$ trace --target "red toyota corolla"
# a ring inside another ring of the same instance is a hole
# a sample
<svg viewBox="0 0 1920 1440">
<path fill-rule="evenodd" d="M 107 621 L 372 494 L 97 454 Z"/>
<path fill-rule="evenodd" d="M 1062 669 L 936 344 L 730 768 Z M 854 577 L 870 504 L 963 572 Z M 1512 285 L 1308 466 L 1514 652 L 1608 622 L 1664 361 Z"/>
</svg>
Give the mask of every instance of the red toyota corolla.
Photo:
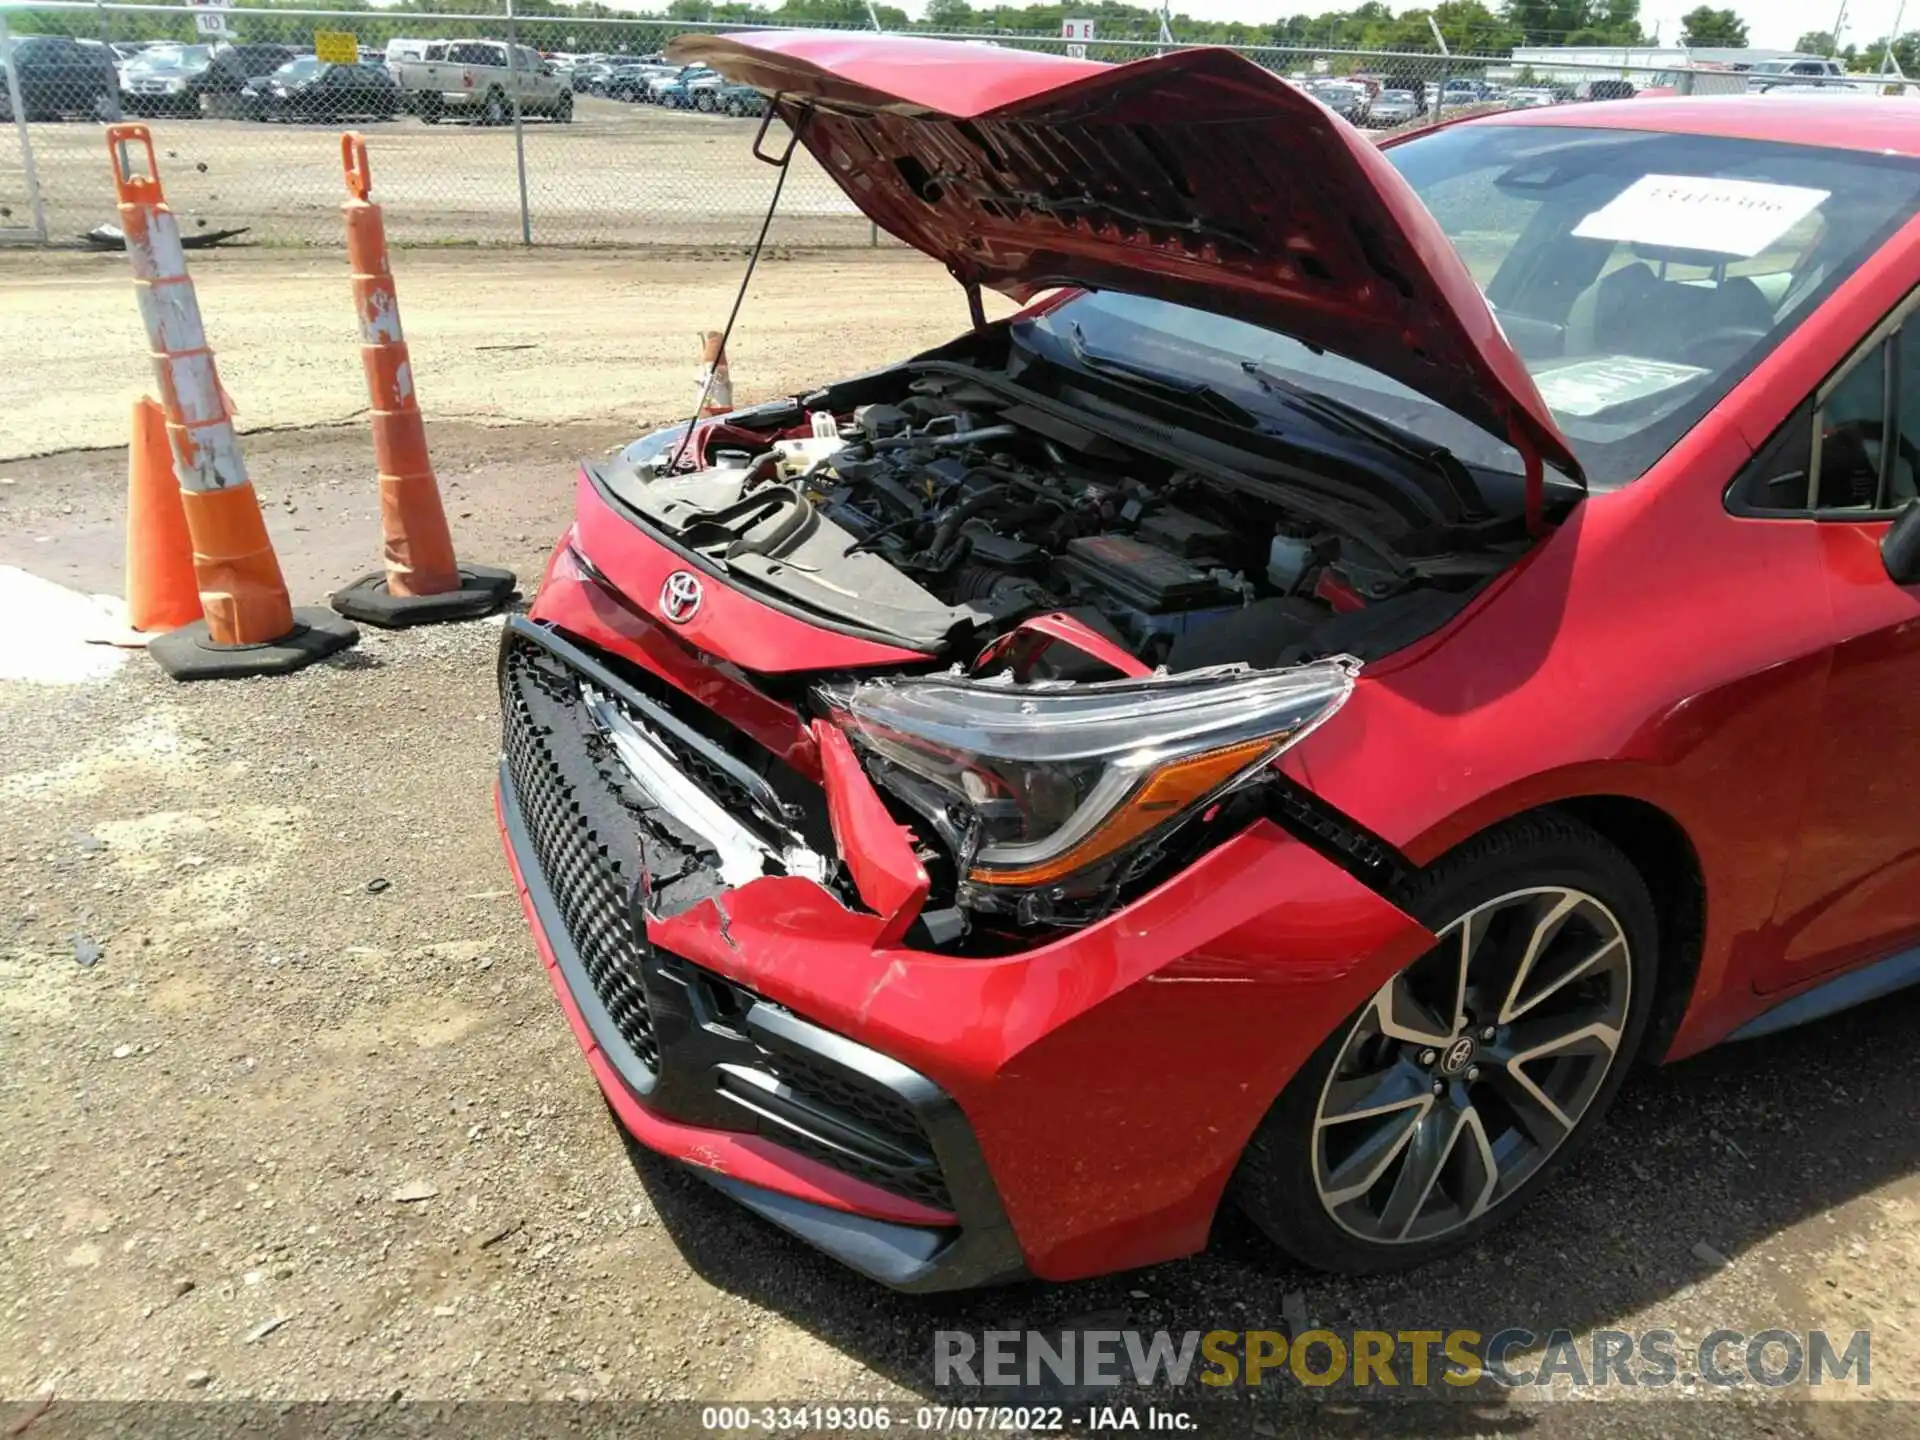
<svg viewBox="0 0 1920 1440">
<path fill-rule="evenodd" d="M 1300 92 L 1229 52 L 1187 51 L 1116 68 L 1015 51 L 846 35 L 763 34 L 682 41 L 680 53 L 757 87 L 867 216 L 947 266 L 972 304 L 967 333 L 903 363 L 647 438 L 580 475 L 576 510 L 530 614 L 503 639 L 500 819 L 542 955 L 600 1084 L 631 1134 L 860 1272 L 906 1290 L 1088 1275 L 1192 1253 L 1230 1200 L 1300 1262 L 1349 1272 L 1414 1263 L 1460 1247 L 1512 1213 L 1593 1132 L 1628 1067 L 1806 1021 L 1920 978 L 1920 322 L 1920 109 L 1903 103 L 1742 96 L 1561 107 L 1490 116 L 1379 149 Z M 1009 322 L 983 319 L 984 287 L 1035 303 Z"/>
</svg>

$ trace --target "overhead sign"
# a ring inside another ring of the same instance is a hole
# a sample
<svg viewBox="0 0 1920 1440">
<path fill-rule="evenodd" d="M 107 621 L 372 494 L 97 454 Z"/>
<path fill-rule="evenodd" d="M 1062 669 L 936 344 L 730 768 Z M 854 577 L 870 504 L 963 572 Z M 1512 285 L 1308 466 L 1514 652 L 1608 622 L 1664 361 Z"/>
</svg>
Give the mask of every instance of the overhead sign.
<svg viewBox="0 0 1920 1440">
<path fill-rule="evenodd" d="M 195 24 L 197 32 L 203 35 L 227 38 L 231 33 L 226 12 L 231 6 L 233 0 L 187 0 L 195 12 Z"/>
<path fill-rule="evenodd" d="M 1070 58 L 1083 59 L 1087 58 L 1087 43 L 1095 38 L 1095 20 L 1071 18 L 1062 20 L 1062 37 L 1067 41 L 1066 52 Z"/>
<path fill-rule="evenodd" d="M 360 55 L 356 37 L 352 32 L 316 31 L 314 35 L 314 46 L 316 58 L 322 62 L 344 64 L 356 64 Z"/>
</svg>

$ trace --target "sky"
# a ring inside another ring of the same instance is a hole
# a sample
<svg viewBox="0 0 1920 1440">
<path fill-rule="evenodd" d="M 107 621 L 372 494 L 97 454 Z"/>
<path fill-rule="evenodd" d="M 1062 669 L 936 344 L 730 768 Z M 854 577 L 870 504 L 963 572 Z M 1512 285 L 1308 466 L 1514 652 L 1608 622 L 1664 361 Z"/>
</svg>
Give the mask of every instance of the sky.
<svg viewBox="0 0 1920 1440">
<path fill-rule="evenodd" d="M 1814 0 L 1808 5 L 1787 0 L 1731 0 L 1707 0 L 1723 8 L 1733 8 L 1747 23 L 1751 45 L 1789 49 L 1803 32 L 1831 28 L 1841 0 Z M 1292 13 L 1316 13 L 1341 6 L 1341 0 L 1173 0 L 1172 9 L 1204 19 L 1261 23 Z M 1841 40 L 1863 46 L 1891 31 L 1901 0 L 1849 0 Z M 1652 34 L 1656 23 L 1662 43 L 1677 43 L 1681 28 L 1680 18 L 1701 0 L 1641 0 L 1642 27 Z M 1920 0 L 1908 0 L 1907 13 L 1900 26 L 1903 30 L 1920 29 Z M 917 15 L 923 4 L 908 0 L 902 7 Z M 1388 0 L 1393 9 L 1411 8 L 1423 0 L 1410 0 L 1404 5 Z"/>
</svg>

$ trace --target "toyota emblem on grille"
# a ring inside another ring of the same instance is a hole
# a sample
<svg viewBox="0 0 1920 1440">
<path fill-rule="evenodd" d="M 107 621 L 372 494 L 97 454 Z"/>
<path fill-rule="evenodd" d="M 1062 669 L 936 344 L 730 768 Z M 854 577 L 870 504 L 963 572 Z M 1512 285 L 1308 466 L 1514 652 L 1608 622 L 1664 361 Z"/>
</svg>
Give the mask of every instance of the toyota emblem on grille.
<svg viewBox="0 0 1920 1440">
<path fill-rule="evenodd" d="M 698 612 L 703 598 L 703 588 L 700 580 L 693 573 L 675 570 L 664 582 L 660 595 L 661 610 L 667 619 L 678 624 L 685 624 Z"/>
</svg>

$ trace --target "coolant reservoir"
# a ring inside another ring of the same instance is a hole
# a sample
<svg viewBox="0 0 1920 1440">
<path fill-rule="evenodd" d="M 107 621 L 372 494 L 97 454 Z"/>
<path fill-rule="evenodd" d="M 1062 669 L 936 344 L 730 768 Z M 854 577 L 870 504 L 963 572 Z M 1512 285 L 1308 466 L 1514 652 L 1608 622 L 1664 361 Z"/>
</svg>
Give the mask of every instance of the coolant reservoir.
<svg viewBox="0 0 1920 1440">
<path fill-rule="evenodd" d="M 783 478 L 797 478 L 811 473 L 845 446 L 846 442 L 836 435 L 811 437 L 776 441 L 771 449 L 777 458 L 779 472 Z"/>
</svg>

